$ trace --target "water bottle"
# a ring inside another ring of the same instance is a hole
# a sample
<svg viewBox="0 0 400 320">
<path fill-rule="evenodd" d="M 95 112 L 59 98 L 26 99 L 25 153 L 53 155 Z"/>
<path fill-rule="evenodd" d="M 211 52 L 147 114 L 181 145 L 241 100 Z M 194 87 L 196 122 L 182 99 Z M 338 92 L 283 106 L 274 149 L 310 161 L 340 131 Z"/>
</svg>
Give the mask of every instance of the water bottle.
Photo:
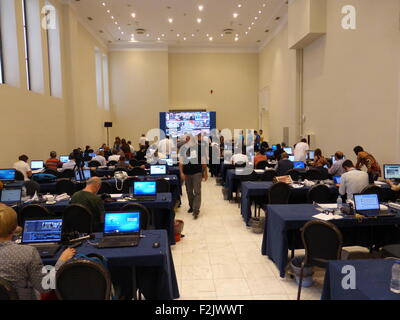
<svg viewBox="0 0 400 320">
<path fill-rule="evenodd" d="M 342 204 L 342 197 L 339 195 L 337 199 L 337 208 L 339 212 L 341 212 Z"/>
<path fill-rule="evenodd" d="M 392 268 L 392 276 L 390 286 L 390 290 L 395 293 L 400 294 L 400 260 L 397 260 L 394 264 Z"/>
</svg>

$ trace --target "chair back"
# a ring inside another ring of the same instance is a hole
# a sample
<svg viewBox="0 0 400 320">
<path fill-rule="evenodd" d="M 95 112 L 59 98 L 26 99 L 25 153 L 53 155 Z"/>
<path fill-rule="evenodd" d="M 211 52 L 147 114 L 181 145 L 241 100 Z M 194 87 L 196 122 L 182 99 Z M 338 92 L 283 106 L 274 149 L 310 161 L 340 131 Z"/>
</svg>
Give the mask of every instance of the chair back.
<svg viewBox="0 0 400 320">
<path fill-rule="evenodd" d="M 97 262 L 85 259 L 78 260 L 73 260 L 62 265 L 56 274 L 56 292 L 58 299 L 63 300 L 110 300 L 111 296 L 111 278 L 109 272 L 104 266 Z"/>
<path fill-rule="evenodd" d="M 22 226 L 24 225 L 24 221 L 27 219 L 44 218 L 53 216 L 47 208 L 42 206 L 38 204 L 30 204 L 24 207 L 23 207 L 19 214 L 19 225 Z"/>
<path fill-rule="evenodd" d="M 311 169 L 307 171 L 305 175 L 305 179 L 310 180 L 323 180 L 323 175 L 319 170 L 315 169 Z"/>
<path fill-rule="evenodd" d="M 331 195 L 329 187 L 325 185 L 321 184 L 317 185 L 312 186 L 308 192 L 307 197 L 309 203 L 314 203 L 312 202 L 321 203 L 330 203 L 331 201 Z"/>
<path fill-rule="evenodd" d="M 100 162 L 99 162 L 96 160 L 92 160 L 88 163 L 88 167 L 91 168 L 96 168 L 101 166 Z"/>
<path fill-rule="evenodd" d="M 169 193 L 170 191 L 170 184 L 168 180 L 164 179 L 157 179 L 156 182 L 156 192 L 159 193 Z"/>
<path fill-rule="evenodd" d="M 132 192 L 133 188 L 134 181 L 137 181 L 138 179 L 134 177 L 129 176 L 128 179 L 124 180 L 123 184 L 122 185 L 122 190 L 120 191 L 117 192 L 119 193 L 128 194 Z M 120 185 L 120 184 L 121 183 L 117 184 Z"/>
<path fill-rule="evenodd" d="M 106 164 L 109 166 L 116 166 L 118 162 L 114 160 L 110 161 Z"/>
<path fill-rule="evenodd" d="M 373 184 L 371 184 L 364 188 L 361 193 L 364 194 L 377 194 L 378 196 L 379 202 L 383 202 L 383 191 L 380 187 Z"/>
<path fill-rule="evenodd" d="M 36 181 L 30 180 L 25 182 L 24 185 L 25 186 L 27 195 L 30 195 L 28 196 L 33 197 L 37 191 L 38 195 L 40 191 L 40 185 Z"/>
<path fill-rule="evenodd" d="M 133 167 L 137 167 L 138 165 L 138 161 L 135 159 L 131 159 L 129 162 L 129 164 Z"/>
<path fill-rule="evenodd" d="M 17 181 L 24 181 L 25 179 L 23 173 L 18 170 L 16 170 L 15 179 Z"/>
<path fill-rule="evenodd" d="M 60 174 L 59 172 L 58 178 L 63 179 L 70 179 L 75 177 L 75 173 L 73 169 L 67 169 L 63 170 Z"/>
<path fill-rule="evenodd" d="M 246 162 L 238 161 L 240 162 L 236 162 L 234 165 L 235 168 L 241 168 L 246 167 Z"/>
<path fill-rule="evenodd" d="M 138 167 L 134 167 L 133 169 L 128 172 L 129 176 L 143 176 L 147 175 L 147 173 L 145 169 Z"/>
<path fill-rule="evenodd" d="M 1 278 L 0 279 L 0 301 L 17 300 L 19 300 L 17 291 L 16 290 L 11 284 L 11 283 Z"/>
<path fill-rule="evenodd" d="M 60 195 L 61 194 L 66 193 L 70 196 L 72 196 L 75 192 L 76 190 L 75 185 L 71 180 L 67 179 L 61 179 L 56 182 L 56 194 Z"/>
<path fill-rule="evenodd" d="M 238 175 L 238 177 L 241 182 L 250 181 L 259 181 L 260 175 L 258 174 L 254 171 L 251 171 L 253 172 L 249 175 Z"/>
<path fill-rule="evenodd" d="M 263 181 L 271 181 L 269 182 L 273 181 L 273 180 L 276 176 L 277 175 L 275 170 L 267 170 L 261 175 L 260 180 Z"/>
<path fill-rule="evenodd" d="M 149 210 L 144 206 L 138 203 L 130 203 L 122 207 L 121 211 L 125 211 L 140 212 L 140 229 L 143 230 L 147 230 L 149 226 L 149 222 L 150 214 Z"/>
<path fill-rule="evenodd" d="M 146 166 L 148 165 L 148 164 L 146 160 L 139 160 L 137 163 L 137 167 L 144 166 L 142 165 Z"/>
<path fill-rule="evenodd" d="M 111 194 L 112 192 L 112 187 L 110 183 L 106 181 L 102 181 L 101 187 L 100 188 L 98 192 L 98 194 Z"/>
<path fill-rule="evenodd" d="M 268 165 L 268 162 L 266 161 L 259 161 L 256 166 L 256 169 L 260 169 L 264 170 Z"/>
<path fill-rule="evenodd" d="M 287 204 L 289 201 L 290 192 L 291 190 L 289 185 L 285 183 L 281 182 L 279 182 L 275 184 L 269 189 L 269 204 Z"/>
<path fill-rule="evenodd" d="M 67 207 L 64 212 L 63 217 L 63 233 L 67 233 L 78 232 L 81 234 L 91 234 L 93 229 L 92 228 L 92 214 L 88 208 L 80 204 L 72 204 Z"/>
<path fill-rule="evenodd" d="M 333 224 L 331 222 L 319 220 L 312 220 L 305 224 L 301 231 L 301 235 L 305 251 L 305 265 L 311 266 L 326 267 L 328 261 L 333 260 L 338 260 L 341 258 L 341 254 L 343 242 L 343 238 L 339 229 Z"/>
<path fill-rule="evenodd" d="M 301 175 L 299 171 L 295 169 L 292 169 L 290 170 L 285 174 L 288 175 L 292 178 L 293 181 L 298 181 L 301 177 Z"/>
</svg>

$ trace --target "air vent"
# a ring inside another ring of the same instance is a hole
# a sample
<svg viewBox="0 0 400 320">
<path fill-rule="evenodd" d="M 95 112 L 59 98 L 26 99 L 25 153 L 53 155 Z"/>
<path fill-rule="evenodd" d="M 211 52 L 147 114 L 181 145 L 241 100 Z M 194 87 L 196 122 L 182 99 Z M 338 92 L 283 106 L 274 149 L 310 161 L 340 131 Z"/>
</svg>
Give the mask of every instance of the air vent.
<svg viewBox="0 0 400 320">
<path fill-rule="evenodd" d="M 145 33 L 147 31 L 144 29 L 138 28 L 140 29 L 136 29 L 136 33 L 141 35 Z"/>
<path fill-rule="evenodd" d="M 87 18 L 89 21 L 93 21 L 93 18 L 91 17 L 87 17 Z"/>
<path fill-rule="evenodd" d="M 233 34 L 234 30 L 232 29 L 227 28 L 229 29 L 224 29 L 223 32 L 225 35 L 229 35 Z"/>
</svg>

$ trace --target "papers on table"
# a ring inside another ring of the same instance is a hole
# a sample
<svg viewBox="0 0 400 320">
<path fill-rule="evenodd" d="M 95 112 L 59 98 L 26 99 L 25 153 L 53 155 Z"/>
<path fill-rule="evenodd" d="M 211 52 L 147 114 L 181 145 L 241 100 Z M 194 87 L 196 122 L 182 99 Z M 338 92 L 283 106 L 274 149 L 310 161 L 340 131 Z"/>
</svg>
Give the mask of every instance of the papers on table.
<svg viewBox="0 0 400 320">
<path fill-rule="evenodd" d="M 122 198 L 123 194 L 112 194 L 110 195 L 112 199 L 117 199 Z"/>
<path fill-rule="evenodd" d="M 321 214 L 314 215 L 313 218 L 314 218 L 325 221 L 333 220 L 342 219 L 343 217 L 339 215 L 330 215 L 321 213 Z"/>
<path fill-rule="evenodd" d="M 296 184 L 295 183 L 291 184 L 292 187 L 296 189 L 302 188 L 305 187 L 301 184 Z"/>
</svg>

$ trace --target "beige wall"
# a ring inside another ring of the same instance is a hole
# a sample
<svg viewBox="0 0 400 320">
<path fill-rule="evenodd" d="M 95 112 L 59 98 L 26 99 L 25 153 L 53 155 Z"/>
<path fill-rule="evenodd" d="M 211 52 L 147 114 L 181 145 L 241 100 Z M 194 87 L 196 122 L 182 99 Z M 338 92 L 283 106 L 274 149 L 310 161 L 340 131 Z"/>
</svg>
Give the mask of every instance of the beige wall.
<svg viewBox="0 0 400 320">
<path fill-rule="evenodd" d="M 242 129 L 258 129 L 258 54 L 254 53 L 170 53 L 169 58 L 169 106 L 173 109 L 204 109 L 217 112 L 217 128 Z"/>
<path fill-rule="evenodd" d="M 259 59 L 259 85 L 260 91 L 267 87 L 268 97 L 267 106 L 268 110 L 263 115 L 263 128 L 265 132 L 265 139 L 271 143 L 279 143 L 283 142 L 283 127 L 289 127 L 289 144 L 295 144 L 298 134 L 297 129 L 298 115 L 296 111 L 296 51 L 288 49 L 288 30 L 287 26 L 260 52 Z"/>
</svg>

